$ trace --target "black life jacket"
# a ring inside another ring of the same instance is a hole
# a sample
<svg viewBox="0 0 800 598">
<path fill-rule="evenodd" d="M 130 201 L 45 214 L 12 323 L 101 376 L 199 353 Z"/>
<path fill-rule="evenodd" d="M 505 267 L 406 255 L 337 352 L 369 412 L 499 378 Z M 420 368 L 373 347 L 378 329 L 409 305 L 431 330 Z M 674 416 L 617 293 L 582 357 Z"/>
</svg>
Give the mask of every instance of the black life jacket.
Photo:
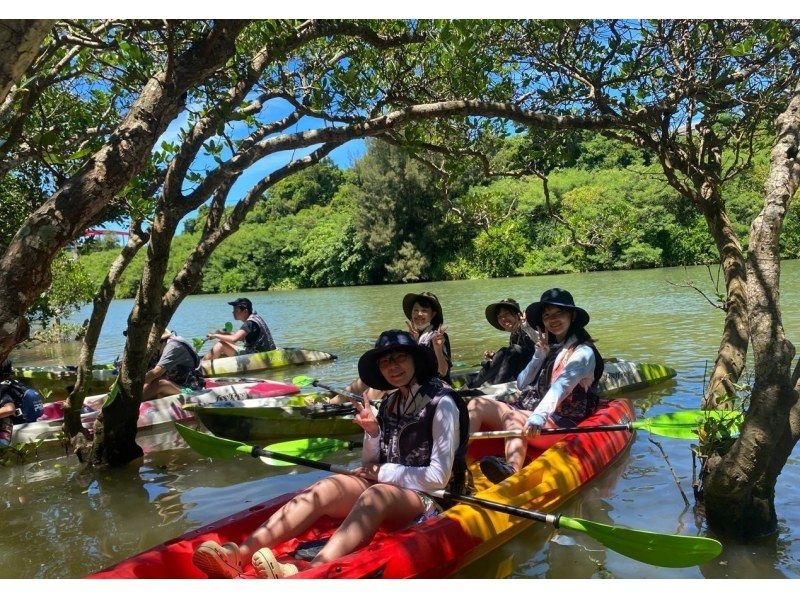
<svg viewBox="0 0 800 598">
<path fill-rule="evenodd" d="M 459 442 L 456 450 L 451 476 L 446 489 L 451 492 L 461 494 L 469 490 L 466 456 L 469 438 L 469 419 L 466 404 L 448 385 L 438 378 L 432 378 L 420 386 L 414 398 L 413 407 L 405 413 L 398 413 L 400 396 L 397 390 L 381 402 L 377 417 L 381 430 L 379 463 L 394 463 L 415 467 L 424 467 L 430 465 L 433 437 L 433 420 L 438 403 L 444 396 L 450 396 L 457 406 L 459 413 Z"/>
<path fill-rule="evenodd" d="M 245 349 L 250 352 L 257 352 L 274 350 L 276 346 L 269 330 L 267 323 L 261 316 L 256 313 L 252 313 L 246 320 L 255 323 L 259 331 L 259 335 L 254 342 L 248 343 L 245 336 Z"/>
</svg>

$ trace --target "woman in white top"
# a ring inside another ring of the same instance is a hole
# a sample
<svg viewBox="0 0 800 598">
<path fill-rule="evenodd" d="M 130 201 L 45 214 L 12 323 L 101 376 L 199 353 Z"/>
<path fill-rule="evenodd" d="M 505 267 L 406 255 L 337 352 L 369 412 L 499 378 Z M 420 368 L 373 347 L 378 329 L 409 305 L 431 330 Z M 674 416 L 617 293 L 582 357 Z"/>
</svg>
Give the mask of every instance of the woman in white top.
<svg viewBox="0 0 800 598">
<path fill-rule="evenodd" d="M 362 355 L 358 363 L 359 376 L 372 388 L 392 391 L 375 411 L 366 397 L 363 404 L 352 401 L 357 410 L 355 422 L 365 430 L 361 466 L 350 475 L 337 474 L 324 478 L 293 498 L 277 511 L 242 544 L 205 542 L 194 552 L 193 563 L 211 577 L 238 577 L 248 559 L 261 577 L 280 578 L 297 573 L 296 565 L 279 563 L 270 549 L 302 533 L 323 516 L 342 518 L 342 523 L 309 565 L 314 566 L 334 560 L 366 545 L 381 525 L 401 528 L 419 518 L 435 515 L 441 507 L 425 493 L 447 488 L 460 494 L 465 483 L 468 416 L 463 402 L 435 375 L 436 363 L 432 350 L 420 345 L 405 331 L 393 330 L 381 333 L 374 348 Z"/>
<path fill-rule="evenodd" d="M 597 383 L 603 372 L 604 362 L 585 326 L 589 321 L 589 314 L 583 309 L 576 306 L 570 292 L 555 288 L 545 292 L 539 302 L 532 303 L 526 310 L 526 320 L 543 333 L 536 345 L 536 350 L 530 362 L 517 378 L 517 388 L 524 392 L 512 402 L 504 403 L 492 399 L 476 398 L 469 402 L 470 432 L 478 431 L 483 424 L 492 429 L 523 429 L 525 436 L 508 438 L 505 445 L 505 460 L 494 456 L 485 457 L 480 463 L 481 469 L 490 481 L 496 483 L 521 469 L 525 458 L 529 438 L 537 436 L 543 427 L 572 427 L 597 409 L 599 398 Z"/>
</svg>

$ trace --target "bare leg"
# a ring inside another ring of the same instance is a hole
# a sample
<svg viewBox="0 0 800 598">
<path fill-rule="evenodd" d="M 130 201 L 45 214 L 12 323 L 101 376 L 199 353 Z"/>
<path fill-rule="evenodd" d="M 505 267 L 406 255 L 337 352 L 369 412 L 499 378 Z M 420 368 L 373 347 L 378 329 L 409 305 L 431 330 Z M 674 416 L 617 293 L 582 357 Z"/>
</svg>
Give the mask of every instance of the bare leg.
<svg viewBox="0 0 800 598">
<path fill-rule="evenodd" d="M 373 483 L 365 479 L 355 476 L 337 474 L 319 481 L 303 492 L 292 499 L 277 511 L 250 536 L 240 547 L 240 552 L 243 562 L 248 562 L 254 552 L 264 547 L 273 547 L 304 532 L 322 516 L 346 517 L 361 494 Z"/>
<path fill-rule="evenodd" d="M 503 430 L 523 428 L 529 413 L 513 409 L 503 402 L 492 399 L 480 398 L 472 398 L 468 404 L 468 409 L 470 425 L 470 433 L 478 432 L 483 424 L 493 430 Z M 519 436 L 506 439 L 505 445 L 505 459 L 516 471 L 520 470 L 524 462 L 527 449 L 527 441 Z"/>
<path fill-rule="evenodd" d="M 142 400 L 147 401 L 165 397 L 180 393 L 181 391 L 180 387 L 170 381 L 163 378 L 159 378 L 144 385 L 142 393 Z"/>
<path fill-rule="evenodd" d="M 379 527 L 384 523 L 400 526 L 408 523 L 423 512 L 424 506 L 418 495 L 413 491 L 386 484 L 375 484 L 364 491 L 358 498 L 355 504 L 346 518 L 311 564 L 313 566 L 328 562 L 350 553 L 366 545 L 372 538 Z"/>
<path fill-rule="evenodd" d="M 237 350 L 235 346 L 229 343 L 221 341 L 217 341 L 209 352 L 204 355 L 202 361 L 208 361 L 225 356 L 229 357 L 237 355 Z"/>
</svg>

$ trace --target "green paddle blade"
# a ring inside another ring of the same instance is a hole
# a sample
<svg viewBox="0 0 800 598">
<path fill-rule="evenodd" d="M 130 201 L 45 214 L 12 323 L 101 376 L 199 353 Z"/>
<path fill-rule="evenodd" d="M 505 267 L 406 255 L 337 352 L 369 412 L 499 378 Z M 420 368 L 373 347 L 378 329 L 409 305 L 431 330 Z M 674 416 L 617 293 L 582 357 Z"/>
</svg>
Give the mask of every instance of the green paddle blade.
<svg viewBox="0 0 800 598">
<path fill-rule="evenodd" d="M 306 438 L 304 439 L 292 440 L 269 445 L 265 449 L 269 451 L 276 452 L 292 456 L 315 460 L 320 460 L 333 453 L 346 449 L 350 449 L 352 445 L 349 441 L 327 438 Z M 262 456 L 261 460 L 269 465 L 278 466 L 287 466 L 292 464 L 287 462 Z"/>
<path fill-rule="evenodd" d="M 240 442 L 218 437 L 200 432 L 192 429 L 179 423 L 173 422 L 176 428 L 182 437 L 190 447 L 202 455 L 207 457 L 222 458 L 231 458 L 238 454 L 251 454 L 253 447 Z"/>
<path fill-rule="evenodd" d="M 737 435 L 743 419 L 743 413 L 738 411 L 710 410 L 686 410 L 663 414 L 631 423 L 634 428 L 648 431 L 653 434 L 681 439 L 696 440 L 698 436 L 698 432 L 702 427 L 704 422 L 710 418 L 729 425 L 730 435 Z"/>
<path fill-rule="evenodd" d="M 722 545 L 714 539 L 702 537 L 664 534 L 606 525 L 595 522 L 561 516 L 558 522 L 559 527 L 583 532 L 597 540 L 610 549 L 623 555 L 651 565 L 674 568 L 692 567 L 713 559 L 721 553 Z"/>
<path fill-rule="evenodd" d="M 299 375 L 292 378 L 292 383 L 299 387 L 303 387 L 310 386 L 314 385 L 315 379 L 309 376 L 305 375 Z"/>
</svg>

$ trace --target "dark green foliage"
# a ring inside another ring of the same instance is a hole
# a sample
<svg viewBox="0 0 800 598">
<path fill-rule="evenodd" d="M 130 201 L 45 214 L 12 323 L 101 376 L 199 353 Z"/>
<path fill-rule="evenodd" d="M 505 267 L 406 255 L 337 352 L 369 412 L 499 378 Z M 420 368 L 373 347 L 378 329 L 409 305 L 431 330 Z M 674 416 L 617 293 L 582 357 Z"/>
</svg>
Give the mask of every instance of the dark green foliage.
<svg viewBox="0 0 800 598">
<path fill-rule="evenodd" d="M 666 183 L 659 167 L 618 142 L 590 134 L 569 151 L 574 167 L 549 170 L 550 207 L 563 223 L 554 218 L 546 206 L 541 180 L 534 176 L 486 180 L 464 167 L 464 181 L 452 181 L 451 189 L 461 189 L 443 199 L 438 177 L 396 147 L 372 141 L 366 156 L 345 172 L 326 161 L 274 186 L 239 231 L 223 242 L 208 262 L 198 293 L 240 292 L 278 288 L 315 287 L 576 272 L 593 270 L 628 269 L 715 263 L 718 254 L 700 212 Z M 749 224 L 760 208 L 763 181 L 767 171 L 768 148 L 764 147 L 748 171 L 722 188 L 736 231 L 746 244 Z M 202 207 L 174 241 L 167 277 L 173 276 L 198 240 L 207 209 Z M 502 143 L 493 158 L 498 168 L 510 169 L 522 162 L 529 143 L 516 136 Z M 787 216 L 781 243 L 784 257 L 800 258 L 800 218 L 793 207 Z M 99 281 L 118 252 L 100 251 L 80 258 L 93 280 Z M 141 274 L 143 257 L 141 253 L 129 268 L 118 289 L 118 297 L 134 296 Z"/>
</svg>

